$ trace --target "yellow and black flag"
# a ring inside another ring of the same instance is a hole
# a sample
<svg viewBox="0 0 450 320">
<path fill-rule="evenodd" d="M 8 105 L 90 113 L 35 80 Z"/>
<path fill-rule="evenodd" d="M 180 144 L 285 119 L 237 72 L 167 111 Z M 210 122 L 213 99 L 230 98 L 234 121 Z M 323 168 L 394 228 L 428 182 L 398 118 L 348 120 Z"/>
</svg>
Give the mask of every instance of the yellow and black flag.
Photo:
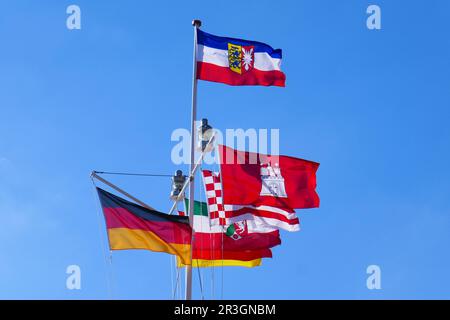
<svg viewBox="0 0 450 320">
<path fill-rule="evenodd" d="M 164 252 L 178 256 L 181 261 L 185 264 L 191 264 L 190 254 L 192 229 L 189 224 L 189 218 L 175 215 L 170 215 L 148 209 L 114 195 L 98 187 L 97 190 L 102 207 L 108 232 L 109 244 L 111 250 L 137 249 L 145 249 L 158 252 Z"/>
</svg>

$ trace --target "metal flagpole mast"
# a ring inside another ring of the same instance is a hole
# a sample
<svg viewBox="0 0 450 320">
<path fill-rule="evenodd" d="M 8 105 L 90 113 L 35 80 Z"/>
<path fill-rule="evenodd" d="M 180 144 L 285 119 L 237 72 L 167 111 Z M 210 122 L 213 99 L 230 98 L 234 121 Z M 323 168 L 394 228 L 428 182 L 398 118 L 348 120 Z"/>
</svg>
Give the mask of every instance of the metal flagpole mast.
<svg viewBox="0 0 450 320">
<path fill-rule="evenodd" d="M 195 165 L 195 145 L 194 147 L 195 139 L 195 123 L 197 116 L 197 64 L 196 60 L 197 52 L 197 31 L 201 24 L 201 20 L 193 20 L 192 24 L 194 28 L 194 38 L 193 61 L 193 68 L 192 91 L 192 100 L 191 123 L 191 147 L 190 168 L 190 172 L 193 172 Z M 192 265 L 186 265 L 185 290 L 185 300 L 192 300 Z M 189 216 L 191 228 L 193 225 L 194 196 L 194 177 L 192 176 L 190 180 L 189 191 Z M 192 257 L 192 244 L 191 246 L 191 259 Z"/>
</svg>

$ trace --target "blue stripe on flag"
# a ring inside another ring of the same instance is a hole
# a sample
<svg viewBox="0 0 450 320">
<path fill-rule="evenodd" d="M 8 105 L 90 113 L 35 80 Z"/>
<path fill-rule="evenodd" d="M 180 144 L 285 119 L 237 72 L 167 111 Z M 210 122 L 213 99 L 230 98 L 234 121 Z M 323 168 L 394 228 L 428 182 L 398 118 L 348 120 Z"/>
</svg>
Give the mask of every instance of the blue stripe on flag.
<svg viewBox="0 0 450 320">
<path fill-rule="evenodd" d="M 199 29 L 198 28 L 197 39 L 197 43 L 205 46 L 228 51 L 228 43 L 232 43 L 237 45 L 248 46 L 254 46 L 256 52 L 265 52 L 269 54 L 273 58 L 282 59 L 282 49 L 274 49 L 270 46 L 264 43 L 259 42 L 233 38 L 214 36 L 216 35 L 209 34 Z"/>
</svg>

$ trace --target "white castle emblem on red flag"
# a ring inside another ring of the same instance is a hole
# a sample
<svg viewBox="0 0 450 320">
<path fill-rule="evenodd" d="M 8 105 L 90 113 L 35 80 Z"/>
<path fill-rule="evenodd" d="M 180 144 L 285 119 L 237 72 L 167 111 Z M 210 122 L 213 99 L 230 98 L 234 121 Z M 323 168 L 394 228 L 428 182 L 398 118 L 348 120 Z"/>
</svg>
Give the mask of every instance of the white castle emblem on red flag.
<svg viewBox="0 0 450 320">
<path fill-rule="evenodd" d="M 285 188 L 285 183 L 284 179 L 281 174 L 281 170 L 278 164 L 279 163 L 275 163 L 274 167 L 272 167 L 270 162 L 267 164 L 261 164 L 261 169 L 260 169 L 262 184 L 262 188 L 260 194 L 262 196 L 271 196 L 284 198 L 288 197 Z"/>
</svg>

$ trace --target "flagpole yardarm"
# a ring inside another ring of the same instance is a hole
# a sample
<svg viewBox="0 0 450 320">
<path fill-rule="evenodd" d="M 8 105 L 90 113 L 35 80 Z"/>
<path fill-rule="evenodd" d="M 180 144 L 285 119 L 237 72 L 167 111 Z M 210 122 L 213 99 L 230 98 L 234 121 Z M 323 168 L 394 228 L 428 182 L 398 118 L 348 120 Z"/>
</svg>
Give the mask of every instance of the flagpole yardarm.
<svg viewBox="0 0 450 320">
<path fill-rule="evenodd" d="M 94 178 L 98 180 L 112 188 L 123 195 L 134 201 L 144 207 L 150 210 L 156 211 L 156 209 L 155 209 L 138 199 L 128 193 L 110 182 L 103 178 L 97 175 L 97 174 L 94 170 L 91 174 L 91 178 Z"/>
<path fill-rule="evenodd" d="M 201 25 L 201 21 L 196 19 L 191 22 L 194 28 L 194 37 L 193 60 L 193 67 L 192 90 L 191 129 L 191 147 L 190 166 L 190 170 L 191 174 L 194 171 L 195 165 L 194 166 L 195 158 L 194 146 L 195 142 L 195 123 L 197 116 L 197 65 L 196 61 L 197 51 L 197 31 Z M 188 265 L 186 268 L 186 273 L 185 300 L 192 300 L 192 265 Z M 194 175 L 189 183 L 189 216 L 191 228 L 193 225 L 194 194 Z M 192 245 L 191 247 L 191 260 L 192 258 Z"/>
</svg>

